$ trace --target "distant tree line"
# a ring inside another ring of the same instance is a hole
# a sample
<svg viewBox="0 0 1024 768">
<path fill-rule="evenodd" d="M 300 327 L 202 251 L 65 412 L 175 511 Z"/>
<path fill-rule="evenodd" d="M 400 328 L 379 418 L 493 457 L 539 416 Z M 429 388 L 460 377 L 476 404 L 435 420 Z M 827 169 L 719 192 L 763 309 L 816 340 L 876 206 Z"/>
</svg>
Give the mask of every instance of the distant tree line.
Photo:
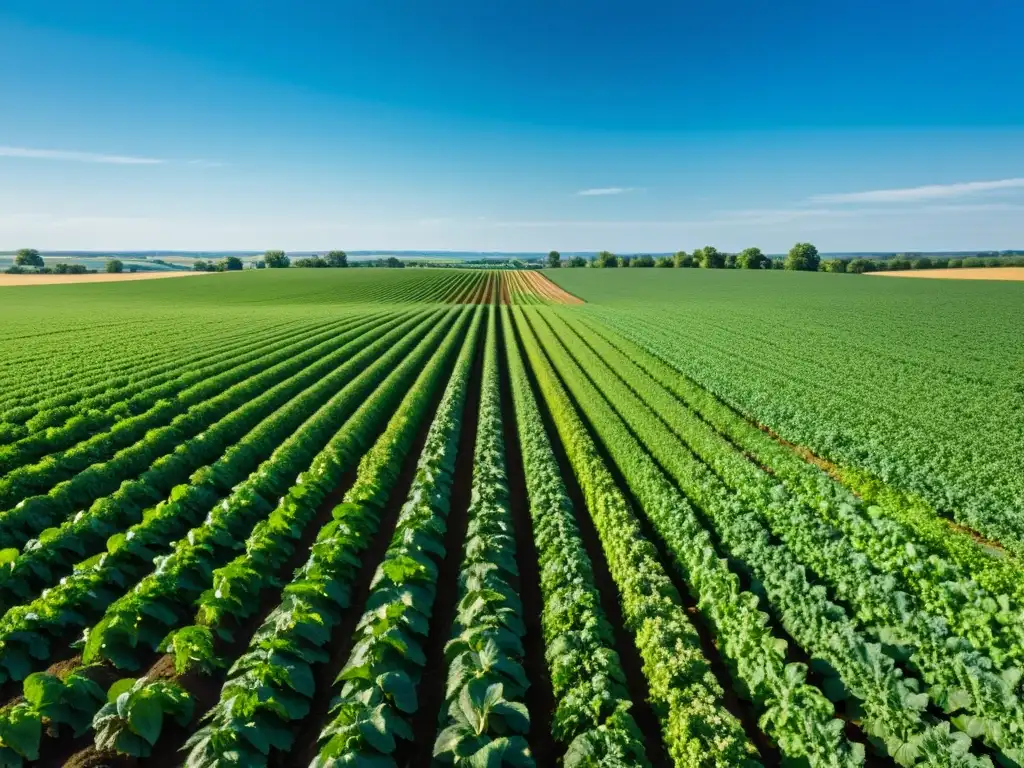
<svg viewBox="0 0 1024 768">
<path fill-rule="evenodd" d="M 244 267 L 242 260 L 236 256 L 229 256 L 217 262 L 201 260 L 196 260 L 193 264 L 193 271 L 200 272 L 214 272 L 241 271 Z"/>
<path fill-rule="evenodd" d="M 607 251 L 601 251 L 589 261 L 581 256 L 574 256 L 563 263 L 558 252 L 552 250 L 547 259 L 547 267 L 564 266 L 572 268 L 588 267 L 593 268 L 675 268 L 736 269 L 782 269 L 815 271 L 819 268 L 820 258 L 817 249 L 811 243 L 797 243 L 784 259 L 771 259 L 758 248 L 752 247 L 737 253 L 725 253 L 712 246 L 699 248 L 690 253 L 679 251 L 672 255 L 655 257 L 647 254 L 629 256 L 617 255 Z"/>
<path fill-rule="evenodd" d="M 255 263 L 256 268 L 269 268 L 273 269 L 293 267 L 300 268 L 345 268 L 349 267 L 347 252 L 340 250 L 332 250 L 322 256 L 318 254 L 308 257 L 297 258 L 293 262 L 283 250 L 269 250 L 264 253 L 261 261 Z"/>
<path fill-rule="evenodd" d="M 4 271 L 8 274 L 86 274 L 97 270 L 89 270 L 85 265 L 79 264 L 58 263 L 51 266 L 46 266 L 43 258 L 37 249 L 23 248 L 15 252 L 14 264 Z"/>
<path fill-rule="evenodd" d="M 816 247 L 810 243 L 796 243 L 783 258 L 770 258 L 757 247 L 751 247 L 737 253 L 723 253 L 713 246 L 699 248 L 690 253 L 683 251 L 657 257 L 645 254 L 626 256 L 601 251 L 589 260 L 581 256 L 574 256 L 564 261 L 557 251 L 550 251 L 545 262 L 546 268 L 649 268 L 684 268 L 813 271 L 844 273 L 929 269 L 1024 266 L 1024 254 L 990 252 L 967 257 L 929 257 L 921 254 L 907 253 L 885 258 L 822 259 Z"/>
<path fill-rule="evenodd" d="M 823 266 L 824 271 L 835 272 L 862 273 L 890 271 L 968 268 L 989 268 L 1015 266 L 1024 268 L 1024 255 L 987 255 L 979 254 L 975 256 L 959 257 L 923 256 L 919 254 L 900 254 L 887 258 L 875 258 L 835 259 L 827 261 Z"/>
</svg>

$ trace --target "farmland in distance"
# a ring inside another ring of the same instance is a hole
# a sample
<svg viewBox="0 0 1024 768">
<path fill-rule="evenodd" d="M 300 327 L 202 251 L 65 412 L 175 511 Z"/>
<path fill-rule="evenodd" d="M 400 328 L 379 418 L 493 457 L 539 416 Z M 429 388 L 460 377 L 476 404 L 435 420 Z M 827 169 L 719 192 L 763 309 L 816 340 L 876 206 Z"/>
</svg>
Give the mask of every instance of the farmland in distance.
<svg viewBox="0 0 1024 768">
<path fill-rule="evenodd" d="M 0 738 L 0 765 L 377 766 L 1024 766 L 1024 471 L 1024 322 L 1021 287 L 1012 283 L 859 279 L 848 275 L 693 270 L 588 270 L 250 270 L 195 279 L 0 289 Z"/>
</svg>

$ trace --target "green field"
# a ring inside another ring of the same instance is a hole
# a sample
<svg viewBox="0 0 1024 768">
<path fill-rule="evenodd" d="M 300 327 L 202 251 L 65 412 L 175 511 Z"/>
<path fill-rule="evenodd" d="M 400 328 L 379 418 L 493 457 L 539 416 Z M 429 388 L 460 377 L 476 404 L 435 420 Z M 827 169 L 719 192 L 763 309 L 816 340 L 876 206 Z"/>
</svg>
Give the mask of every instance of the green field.
<svg viewBox="0 0 1024 768">
<path fill-rule="evenodd" d="M 627 271 L 608 281 L 600 272 L 565 270 L 554 275 L 559 284 L 590 302 L 584 310 L 666 358 L 674 367 L 760 423 L 846 468 L 863 470 L 902 489 L 921 493 L 934 506 L 966 525 L 1024 552 L 1020 515 L 1024 512 L 1024 362 L 1024 287 L 1013 283 L 957 281 L 861 280 L 848 276 L 817 274 Z"/>
<path fill-rule="evenodd" d="M 219 274 L 179 280 L 0 289 L 0 707 L 0 765 L 313 766 L 714 766 L 1024 766 L 1024 471 L 1024 285 L 907 280 L 775 271 L 562 269 L 528 273 L 469 270 L 288 269 Z"/>
</svg>

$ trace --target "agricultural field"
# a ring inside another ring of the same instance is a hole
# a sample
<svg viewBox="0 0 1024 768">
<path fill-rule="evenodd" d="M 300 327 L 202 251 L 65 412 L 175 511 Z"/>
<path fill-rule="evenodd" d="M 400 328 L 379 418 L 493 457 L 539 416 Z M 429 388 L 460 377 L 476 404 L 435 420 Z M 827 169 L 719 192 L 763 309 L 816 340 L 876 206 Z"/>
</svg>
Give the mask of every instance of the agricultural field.
<svg viewBox="0 0 1024 768">
<path fill-rule="evenodd" d="M 0 289 L 0 766 L 406 766 L 967 767 L 1024 766 L 1024 324 L 1022 287 L 1014 283 L 868 279 L 836 274 L 694 270 L 366 270 L 262 270 L 189 279 Z"/>
</svg>

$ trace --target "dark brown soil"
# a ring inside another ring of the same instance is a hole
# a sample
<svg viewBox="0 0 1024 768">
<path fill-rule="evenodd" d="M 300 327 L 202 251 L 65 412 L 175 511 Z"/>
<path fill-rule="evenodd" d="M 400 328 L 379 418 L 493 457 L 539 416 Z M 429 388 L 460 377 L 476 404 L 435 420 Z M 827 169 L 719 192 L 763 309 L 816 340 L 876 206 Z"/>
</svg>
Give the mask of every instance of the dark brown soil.
<svg viewBox="0 0 1024 768">
<path fill-rule="evenodd" d="M 293 766 L 307 766 L 317 753 L 319 733 L 327 721 L 331 702 L 336 692 L 333 683 L 351 653 L 355 628 L 362 615 L 369 593 L 370 583 L 390 543 L 399 514 L 407 498 L 416 473 L 417 465 L 428 435 L 433 418 L 444 392 L 445 386 L 441 385 L 427 411 L 416 438 L 403 462 L 401 471 L 390 491 L 382 513 L 378 530 L 362 558 L 361 567 L 351 587 L 351 603 L 332 632 L 332 639 L 328 650 L 331 655 L 329 661 L 314 668 L 314 678 L 318 683 L 308 716 L 304 719 L 297 732 L 293 748 L 287 755 L 272 753 L 270 761 L 271 768 L 289 768 Z"/>
<path fill-rule="evenodd" d="M 652 543 L 657 551 L 658 558 L 680 596 L 682 604 L 699 636 L 704 656 L 724 693 L 723 702 L 728 710 L 739 720 L 752 743 L 757 747 L 765 766 L 776 766 L 780 764 L 780 757 L 777 749 L 757 726 L 758 715 L 750 702 L 742 700 L 736 695 L 729 669 L 718 650 L 714 636 L 700 611 L 688 585 L 683 581 L 665 544 L 643 512 L 643 506 L 632 492 L 627 482 L 583 410 L 578 408 L 579 416 L 586 426 L 599 454 L 610 471 L 618 487 L 626 497 L 635 513 L 643 535 Z M 632 433 L 632 429 L 623 421 L 624 427 Z M 634 434 L 640 444 L 644 443 Z M 586 376 L 586 370 L 580 366 Z"/>
<path fill-rule="evenodd" d="M 280 584 L 261 591 L 259 609 L 251 616 L 232 628 L 232 641 L 217 640 L 215 648 L 219 658 L 232 660 L 244 653 L 253 635 L 273 609 L 279 605 L 284 586 L 290 579 L 292 573 L 309 557 L 309 550 L 321 528 L 331 519 L 331 513 L 355 479 L 355 468 L 342 473 L 337 485 L 318 506 L 313 518 L 306 526 L 291 555 L 277 574 Z M 181 764 L 184 757 L 180 750 L 204 715 L 217 703 L 227 673 L 223 669 L 210 676 L 191 673 L 179 677 L 175 672 L 173 657 L 165 653 L 150 668 L 146 676 L 156 679 L 171 679 L 184 687 L 192 695 L 194 710 L 192 721 L 184 727 L 172 721 L 166 723 L 158 743 L 159 751 L 145 763 L 156 768 L 170 768 Z"/>
<path fill-rule="evenodd" d="M 646 755 L 654 768 L 670 768 L 672 762 L 664 748 L 659 723 L 649 700 L 649 688 L 643 672 L 641 657 L 625 624 L 618 600 L 618 590 L 608 568 L 596 529 L 588 514 L 584 496 L 558 434 L 546 402 L 541 394 L 532 368 L 526 364 L 526 370 L 565 486 L 576 515 L 576 520 L 586 553 L 591 563 L 595 586 L 599 593 L 601 605 L 612 627 L 615 650 L 619 657 L 625 678 L 627 691 L 633 704 L 630 712 L 645 739 Z M 515 328 L 516 340 L 508 339 L 508 343 L 519 343 L 517 326 Z"/>
<path fill-rule="evenodd" d="M 540 587 L 540 574 L 520 445 L 511 393 L 511 386 L 504 351 L 505 344 L 515 340 L 504 338 L 503 323 L 497 323 L 498 334 L 502 420 L 510 508 L 516 541 L 516 558 L 519 569 L 519 592 L 522 603 L 526 633 L 523 639 L 525 654 L 523 662 L 527 678 L 531 684 L 526 694 L 525 703 L 530 714 L 530 731 L 526 736 L 537 765 L 557 765 L 564 752 L 564 747 L 554 740 L 551 730 L 555 701 L 545 657 L 545 647 L 541 620 L 543 608 L 543 600 Z"/>
<path fill-rule="evenodd" d="M 426 662 L 418 689 L 419 708 L 412 719 L 414 739 L 411 744 L 402 744 L 396 754 L 398 765 L 430 767 L 440 711 L 443 703 L 447 672 L 443 650 L 451 635 L 458 597 L 458 577 L 462 559 L 462 550 L 468 524 L 468 511 L 472 490 L 473 459 L 479 412 L 484 344 L 486 333 L 482 330 L 479 336 L 465 402 L 450 500 L 450 508 L 444 545 L 446 554 L 440 565 L 435 602 L 428 637 L 424 647 Z"/>
<path fill-rule="evenodd" d="M 725 551 L 718 535 L 703 509 L 690 499 L 695 512 L 710 535 L 717 555 L 727 560 L 730 570 L 739 577 L 742 589 L 754 592 L 760 598 L 760 608 L 771 616 L 773 630 L 777 636 L 786 641 L 786 663 L 796 662 L 806 665 L 808 683 L 821 690 L 826 678 L 812 667 L 811 658 L 782 625 L 782 618 L 765 595 L 760 583 L 755 580 L 746 563 L 735 559 Z M 895 764 L 890 757 L 879 754 L 863 732 L 859 722 L 854 721 L 847 712 L 846 702 L 835 703 L 836 717 L 843 721 L 845 733 L 848 739 L 866 745 L 866 768 L 888 768 Z M 650 527 L 649 522 L 641 515 L 641 525 L 646 534 L 658 547 L 662 558 L 670 557 L 664 548 L 664 543 Z M 636 509 L 641 509 L 640 504 L 632 495 L 615 467 L 609 464 L 618 483 L 622 487 Z M 783 546 L 782 542 L 771 531 L 767 531 L 773 545 Z M 671 476 L 655 457 L 651 455 L 652 460 L 666 476 Z M 741 451 L 726 434 L 718 433 L 737 450 Z M 691 617 L 699 612 L 694 606 L 686 608 Z M 767 743 L 766 737 L 755 726 L 755 731 Z M 816 584 L 813 573 L 807 573 L 808 578 Z M 697 414 L 711 429 L 715 427 Z M 759 749 L 763 752 L 761 743 L 755 741 Z M 599 444 L 599 449 L 604 453 L 604 446 Z M 673 579 L 677 578 L 676 573 L 670 572 Z M 748 457 L 752 462 L 757 463 L 753 457 Z M 700 632 L 702 627 L 694 622 Z M 705 624 L 704 631 L 711 631 Z M 727 696 L 732 692 L 726 687 Z M 632 434 L 632 428 L 625 426 Z M 578 336 L 585 344 L 585 339 Z"/>
</svg>

